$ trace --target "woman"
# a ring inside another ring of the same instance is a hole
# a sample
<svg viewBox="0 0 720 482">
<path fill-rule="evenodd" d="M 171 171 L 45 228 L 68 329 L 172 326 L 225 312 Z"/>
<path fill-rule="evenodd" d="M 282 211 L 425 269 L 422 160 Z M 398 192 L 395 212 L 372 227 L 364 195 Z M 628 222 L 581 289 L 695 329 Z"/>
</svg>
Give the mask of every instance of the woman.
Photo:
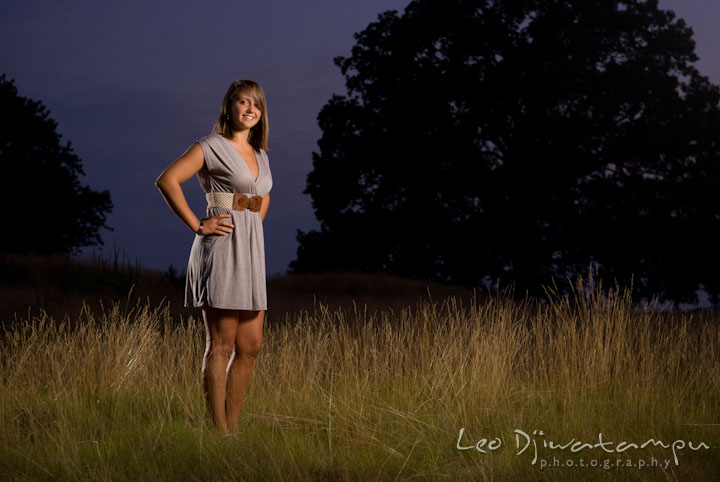
<svg viewBox="0 0 720 482">
<path fill-rule="evenodd" d="M 263 228 L 262 223 L 267 212 L 272 179 L 266 153 L 268 149 L 268 120 L 265 95 L 260 85 L 250 80 L 239 80 L 231 84 L 225 95 L 213 133 L 198 140 L 160 175 L 156 184 L 171 209 L 196 234 L 191 251 L 187 270 L 185 306 L 201 307 L 206 331 L 206 346 L 202 370 L 202 378 L 206 401 L 216 428 L 224 434 L 235 431 L 252 372 L 255 358 L 261 349 L 263 321 L 267 307 Z M 198 219 L 188 205 L 180 185 L 196 173 L 208 203 L 205 219 Z"/>
</svg>

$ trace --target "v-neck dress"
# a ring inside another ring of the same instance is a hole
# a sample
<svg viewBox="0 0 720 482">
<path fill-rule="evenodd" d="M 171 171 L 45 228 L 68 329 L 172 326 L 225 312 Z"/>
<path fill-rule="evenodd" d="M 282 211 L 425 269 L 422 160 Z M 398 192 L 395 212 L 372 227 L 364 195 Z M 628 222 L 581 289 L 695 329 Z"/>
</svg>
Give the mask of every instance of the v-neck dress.
<svg viewBox="0 0 720 482">
<path fill-rule="evenodd" d="M 206 306 L 225 309 L 267 310 L 266 275 L 263 227 L 259 212 L 230 210 L 225 208 L 207 206 L 206 216 L 210 217 L 222 213 L 229 213 L 233 218 L 222 218 L 235 224 L 231 235 L 196 235 L 190 252 L 186 278 L 185 306 L 201 307 Z M 257 195 L 264 197 L 272 189 L 272 179 L 266 151 L 255 151 L 259 172 L 255 180 L 247 164 L 227 138 L 214 133 L 195 141 L 202 147 L 205 162 L 197 177 L 204 192 L 243 193 L 249 196 Z"/>
</svg>

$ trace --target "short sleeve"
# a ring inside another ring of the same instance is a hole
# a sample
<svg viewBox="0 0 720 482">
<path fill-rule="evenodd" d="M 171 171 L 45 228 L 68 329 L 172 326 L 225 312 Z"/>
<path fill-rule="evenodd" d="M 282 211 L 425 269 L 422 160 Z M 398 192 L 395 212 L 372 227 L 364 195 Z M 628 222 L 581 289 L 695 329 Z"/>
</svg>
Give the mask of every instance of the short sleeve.
<svg viewBox="0 0 720 482">
<path fill-rule="evenodd" d="M 209 140 L 209 136 L 205 136 L 195 141 L 198 145 L 199 144 L 202 150 L 204 158 L 204 170 L 212 170 L 212 166 L 213 152 Z"/>
</svg>

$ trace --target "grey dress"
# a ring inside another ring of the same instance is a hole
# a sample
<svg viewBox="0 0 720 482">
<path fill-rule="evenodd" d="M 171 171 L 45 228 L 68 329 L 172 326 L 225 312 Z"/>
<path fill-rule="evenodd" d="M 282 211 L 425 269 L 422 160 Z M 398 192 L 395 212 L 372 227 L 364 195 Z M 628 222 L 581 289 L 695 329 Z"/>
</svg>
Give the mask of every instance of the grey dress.
<svg viewBox="0 0 720 482">
<path fill-rule="evenodd" d="M 232 218 L 225 218 L 235 225 L 231 235 L 196 235 L 192 246 L 187 269 L 186 283 L 185 306 L 201 307 L 206 306 L 226 309 L 267 310 L 266 279 L 263 227 L 259 213 L 246 210 L 240 211 L 208 206 L 206 216 L 210 217 L 222 213 L 230 213 Z M 272 187 L 272 179 L 266 152 L 262 150 L 255 152 L 259 170 L 258 176 L 255 181 L 247 165 L 228 139 L 214 133 L 197 140 L 204 154 L 205 166 L 196 174 L 204 192 L 234 192 L 265 197 Z"/>
</svg>

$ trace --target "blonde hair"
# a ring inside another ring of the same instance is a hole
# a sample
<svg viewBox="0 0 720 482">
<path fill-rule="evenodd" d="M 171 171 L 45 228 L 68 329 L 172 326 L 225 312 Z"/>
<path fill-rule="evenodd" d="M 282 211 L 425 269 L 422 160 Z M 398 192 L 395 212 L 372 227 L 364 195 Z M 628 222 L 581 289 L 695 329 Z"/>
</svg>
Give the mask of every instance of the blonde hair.
<svg viewBox="0 0 720 482">
<path fill-rule="evenodd" d="M 260 122 L 250 129 L 248 140 L 249 144 L 256 150 L 269 150 L 268 141 L 268 133 L 269 129 L 266 98 L 263 89 L 257 82 L 247 79 L 241 79 L 233 82 L 228 89 L 223 99 L 220 111 L 219 117 L 214 126 L 214 132 L 215 132 L 229 139 L 233 137 L 232 119 L 229 115 L 232 111 L 232 103 L 235 102 L 243 91 L 247 91 L 254 101 L 256 105 L 261 112 Z"/>
</svg>

